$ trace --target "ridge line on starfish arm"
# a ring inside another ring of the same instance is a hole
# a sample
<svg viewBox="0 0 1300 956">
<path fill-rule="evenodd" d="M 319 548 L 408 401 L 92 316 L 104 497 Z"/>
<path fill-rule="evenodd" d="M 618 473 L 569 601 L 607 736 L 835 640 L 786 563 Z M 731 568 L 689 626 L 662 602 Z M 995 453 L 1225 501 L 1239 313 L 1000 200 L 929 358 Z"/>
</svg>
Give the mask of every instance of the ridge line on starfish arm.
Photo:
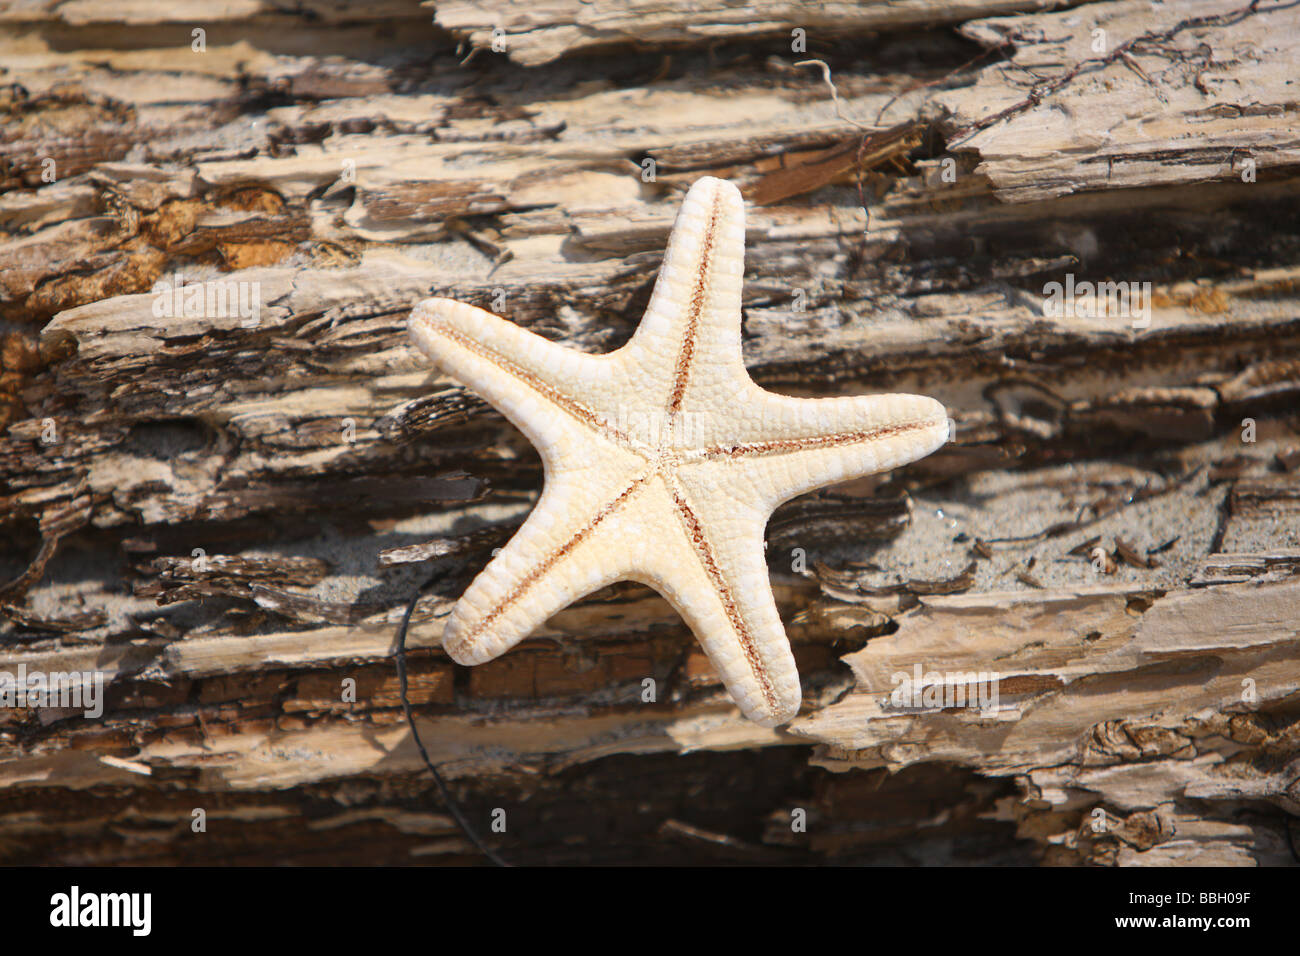
<svg viewBox="0 0 1300 956">
<path fill-rule="evenodd" d="M 554 580 L 554 572 L 567 559 L 572 560 L 574 551 L 590 538 L 595 531 L 634 497 L 655 474 L 654 469 L 647 469 L 602 506 L 594 510 L 588 520 L 561 542 L 548 549 L 537 559 L 531 562 L 527 571 L 516 576 L 505 593 L 494 599 L 488 609 L 476 615 L 468 625 L 461 624 L 472 601 L 456 606 L 444 637 L 444 648 L 455 661 L 468 664 L 478 663 L 497 656 L 526 634 L 497 643 L 482 643 L 479 638 L 499 619 L 526 597 L 530 591 L 550 577 L 557 590 L 563 590 L 563 585 Z M 490 563 L 471 585 L 471 590 L 499 579 L 503 565 Z M 526 541 L 533 532 L 526 521 L 513 540 Z M 530 520 L 543 508 L 544 502 L 539 500 Z"/>
<path fill-rule="evenodd" d="M 759 655 L 756 638 L 740 611 L 736 597 L 720 565 L 717 554 L 698 515 L 691 505 L 685 490 L 672 474 L 662 475 L 684 524 L 687 538 L 705 573 L 711 581 L 755 679 L 759 685 L 765 701 L 774 713 L 781 707 L 770 676 Z"/>
<path fill-rule="evenodd" d="M 472 389 L 481 392 L 511 409 L 498 408 L 527 433 L 533 432 L 530 415 L 507 395 L 512 382 L 524 385 L 597 434 L 645 456 L 651 449 L 612 423 L 586 403 L 565 393 L 560 387 L 547 379 L 555 373 L 547 363 L 569 371 L 576 365 L 595 369 L 592 363 L 608 361 L 612 355 L 590 355 L 559 345 L 479 308 L 437 296 L 418 303 L 411 317 L 411 331 L 422 350 Z M 435 335 L 492 367 L 475 371 L 458 361 Z M 476 327 L 479 333 L 490 330 L 498 346 L 509 344 L 514 355 L 480 341 L 458 326 Z"/>
<path fill-rule="evenodd" d="M 872 441 L 934 426 L 936 422 L 931 418 L 881 425 L 876 428 L 821 436 L 810 436 L 802 438 L 741 442 L 732 444 L 720 443 L 701 449 L 691 449 L 682 454 L 686 461 L 707 460 L 721 458 L 744 458 L 772 454 L 794 453 L 799 451 L 826 448 L 866 441 Z"/>
<path fill-rule="evenodd" d="M 708 299 L 710 288 L 709 280 L 714 263 L 714 250 L 724 194 L 720 192 L 714 196 L 710 206 L 709 215 L 701 241 L 693 276 L 692 289 L 687 312 L 686 327 L 678 355 L 665 412 L 671 416 L 680 411 L 689 381 L 698 341 L 701 317 Z"/>
</svg>

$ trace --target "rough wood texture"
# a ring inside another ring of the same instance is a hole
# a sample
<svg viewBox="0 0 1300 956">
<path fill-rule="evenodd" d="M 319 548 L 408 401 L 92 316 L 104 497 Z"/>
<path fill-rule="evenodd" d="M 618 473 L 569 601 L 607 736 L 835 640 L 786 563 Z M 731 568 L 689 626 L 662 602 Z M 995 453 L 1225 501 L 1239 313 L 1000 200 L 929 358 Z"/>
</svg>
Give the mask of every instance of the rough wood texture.
<svg viewBox="0 0 1300 956">
<path fill-rule="evenodd" d="M 787 3 L 734 8 L 553 3 L 491 52 L 492 17 L 456 3 L 168 5 L 86 3 L 17 5 L 3 11 L 0 152 L 0 582 L 0 671 L 101 671 L 110 682 L 103 716 L 49 708 L 0 708 L 0 862 L 463 862 L 474 857 L 441 808 L 402 718 L 391 654 L 396 621 L 417 583 L 438 573 L 411 630 L 412 698 L 425 742 L 482 831 L 502 807 L 501 853 L 514 861 L 967 862 L 1274 864 L 1293 862 L 1300 829 L 1300 163 L 1293 79 L 1300 5 L 1098 3 L 1042 14 L 1043 3 L 910 3 L 819 7 L 815 22 Z M 752 196 L 745 296 L 745 359 L 764 388 L 811 396 L 892 390 L 934 395 L 954 414 L 957 441 L 908 470 L 791 501 L 768 525 L 768 562 L 803 680 L 805 709 L 785 730 L 764 730 L 741 718 L 680 621 L 651 591 L 620 584 L 567 610 L 499 662 L 456 669 L 438 648 L 445 611 L 528 512 L 542 483 L 538 458 L 497 413 L 419 360 L 402 330 L 409 307 L 430 293 L 462 298 L 589 352 L 617 347 L 639 320 L 679 195 L 703 173 L 735 179 Z M 1047 282 L 1151 282 L 1150 320 L 1044 314 Z M 980 672 L 1000 677 L 998 707 L 896 708 L 890 695 L 915 665 L 978 690 Z M 792 65 L 809 55 L 831 64 L 841 112 L 816 70 Z M 860 125 L 896 133 L 887 146 L 860 150 Z M 956 23 L 958 30 L 866 34 L 866 30 Z M 790 28 L 808 28 L 808 53 L 791 53 Z"/>
<path fill-rule="evenodd" d="M 598 4 L 567 0 L 532 3 L 525 0 L 450 1 L 424 4 L 433 9 L 436 22 L 472 47 L 505 53 L 515 62 L 532 66 L 550 63 L 565 55 L 616 47 L 672 49 L 694 44 L 780 37 L 792 39 L 801 30 L 804 41 L 815 45 L 870 31 L 952 23 L 1000 13 L 1068 6 L 1070 0 L 873 0 L 811 4 L 765 0 L 741 3 L 706 0 L 702 3 L 679 0 L 630 0 L 622 3 Z"/>
</svg>

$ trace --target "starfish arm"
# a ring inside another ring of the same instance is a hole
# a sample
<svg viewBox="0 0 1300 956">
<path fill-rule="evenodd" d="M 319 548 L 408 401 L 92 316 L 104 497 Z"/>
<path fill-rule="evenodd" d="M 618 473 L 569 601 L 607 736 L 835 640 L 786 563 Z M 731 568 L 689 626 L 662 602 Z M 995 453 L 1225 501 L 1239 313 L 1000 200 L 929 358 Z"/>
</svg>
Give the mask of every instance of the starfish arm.
<svg viewBox="0 0 1300 956">
<path fill-rule="evenodd" d="M 660 592 L 687 622 L 744 715 L 766 727 L 789 722 L 797 713 L 802 699 L 797 669 L 773 596 L 764 555 L 764 530 L 767 514 L 753 509 L 722 514 L 708 508 L 710 490 L 693 486 L 688 476 L 680 475 L 649 489 L 647 497 L 660 496 L 665 514 L 659 528 L 666 530 L 675 525 L 680 533 L 660 533 L 652 552 L 649 548 L 632 576 Z"/>
<path fill-rule="evenodd" d="M 716 433 L 702 448 L 692 453 L 694 467 L 717 473 L 715 479 L 735 494 L 772 508 L 786 500 L 819 487 L 895 468 L 929 455 L 949 439 L 949 425 L 946 410 L 938 401 L 924 396 L 897 394 L 821 399 L 793 398 L 756 390 L 745 404 L 730 437 L 720 440 Z"/>
<path fill-rule="evenodd" d="M 408 328 L 417 347 L 441 367 L 482 396 L 524 432 L 545 455 L 557 434 L 574 431 L 565 427 L 565 419 L 617 441 L 620 435 L 604 409 L 609 381 L 617 371 L 609 356 L 588 355 L 549 341 L 485 310 L 441 297 L 421 301 L 412 312 Z"/>
<path fill-rule="evenodd" d="M 744 267 L 744 204 L 740 192 L 732 183 L 704 176 L 689 189 L 669 237 L 667 249 L 645 316 L 629 343 L 615 353 L 639 379 L 638 395 L 658 412 L 674 416 L 689 404 L 709 403 L 716 383 L 731 380 L 745 371 L 741 355 L 741 296 Z"/>
<path fill-rule="evenodd" d="M 625 472 L 619 475 L 586 474 L 575 470 L 559 481 L 548 480 L 540 500 L 524 524 L 477 577 L 454 606 L 443 634 L 443 648 L 458 663 L 470 665 L 486 662 L 508 651 L 554 614 L 593 591 L 627 577 L 620 538 L 628 534 L 627 522 L 637 501 L 645 495 L 647 479 L 644 473 Z"/>
</svg>

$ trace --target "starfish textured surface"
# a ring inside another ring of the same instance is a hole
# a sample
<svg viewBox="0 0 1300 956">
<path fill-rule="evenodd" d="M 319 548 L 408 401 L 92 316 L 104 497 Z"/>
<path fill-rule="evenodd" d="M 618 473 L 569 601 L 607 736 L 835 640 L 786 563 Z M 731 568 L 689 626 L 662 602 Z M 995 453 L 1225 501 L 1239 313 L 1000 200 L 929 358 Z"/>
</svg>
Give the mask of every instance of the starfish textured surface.
<svg viewBox="0 0 1300 956">
<path fill-rule="evenodd" d="M 744 715 L 766 726 L 787 722 L 797 713 L 801 698 L 797 668 L 773 598 L 764 551 L 764 527 L 777 504 L 815 488 L 906 464 L 933 452 L 948 439 L 947 411 L 933 398 L 903 394 L 817 399 L 787 397 L 764 391 L 750 379 L 742 360 L 741 302 L 744 244 L 744 204 L 737 187 L 723 180 L 702 177 L 689 191 L 679 212 L 646 314 L 630 342 L 611 354 L 594 356 L 563 347 L 478 308 L 444 298 L 425 299 L 411 313 L 410 331 L 420 350 L 499 409 L 538 448 L 546 470 L 542 497 L 522 527 L 470 586 L 453 609 L 442 640 L 450 657 L 463 664 L 480 664 L 506 652 L 552 615 L 592 591 L 621 580 L 641 581 L 665 596 L 694 632 Z"/>
</svg>

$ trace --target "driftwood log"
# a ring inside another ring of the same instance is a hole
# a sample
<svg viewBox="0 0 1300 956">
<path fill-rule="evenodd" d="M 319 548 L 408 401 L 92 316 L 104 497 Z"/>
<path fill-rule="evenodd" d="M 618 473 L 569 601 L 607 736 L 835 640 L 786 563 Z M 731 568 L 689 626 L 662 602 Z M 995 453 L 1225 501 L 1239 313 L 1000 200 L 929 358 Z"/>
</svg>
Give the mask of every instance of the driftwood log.
<svg viewBox="0 0 1300 956">
<path fill-rule="evenodd" d="M 964 862 L 1260 865 L 1293 862 L 1300 839 L 1300 356 L 1300 6 L 1293 2 L 1060 3 L 977 0 L 839 3 L 523 0 L 136 3 L 33 0 L 0 8 L 0 673 L 99 673 L 107 683 L 101 716 L 62 706 L 0 707 L 0 863 L 460 863 L 479 859 L 442 806 L 403 717 L 393 658 L 395 625 L 418 585 L 437 577 L 413 615 L 409 697 L 430 754 L 477 829 L 512 862 Z M 703 173 L 731 178 L 750 196 L 744 327 L 747 365 L 764 388 L 809 396 L 903 390 L 940 398 L 957 426 L 948 448 L 904 470 L 807 495 L 779 509 L 767 530 L 771 575 L 804 681 L 805 709 L 787 728 L 763 730 L 740 717 L 689 633 L 664 601 L 640 585 L 615 586 L 573 606 L 499 661 L 455 668 L 438 646 L 445 612 L 537 500 L 542 470 L 530 445 L 487 405 L 416 355 L 403 330 L 408 310 L 428 294 L 456 296 L 587 352 L 618 347 L 639 321 L 680 194 Z M 890 695 L 914 672 L 997 677 L 998 706 L 895 708 Z M 1052 283 L 1150 283 L 1143 314 L 1052 307 Z"/>
</svg>

